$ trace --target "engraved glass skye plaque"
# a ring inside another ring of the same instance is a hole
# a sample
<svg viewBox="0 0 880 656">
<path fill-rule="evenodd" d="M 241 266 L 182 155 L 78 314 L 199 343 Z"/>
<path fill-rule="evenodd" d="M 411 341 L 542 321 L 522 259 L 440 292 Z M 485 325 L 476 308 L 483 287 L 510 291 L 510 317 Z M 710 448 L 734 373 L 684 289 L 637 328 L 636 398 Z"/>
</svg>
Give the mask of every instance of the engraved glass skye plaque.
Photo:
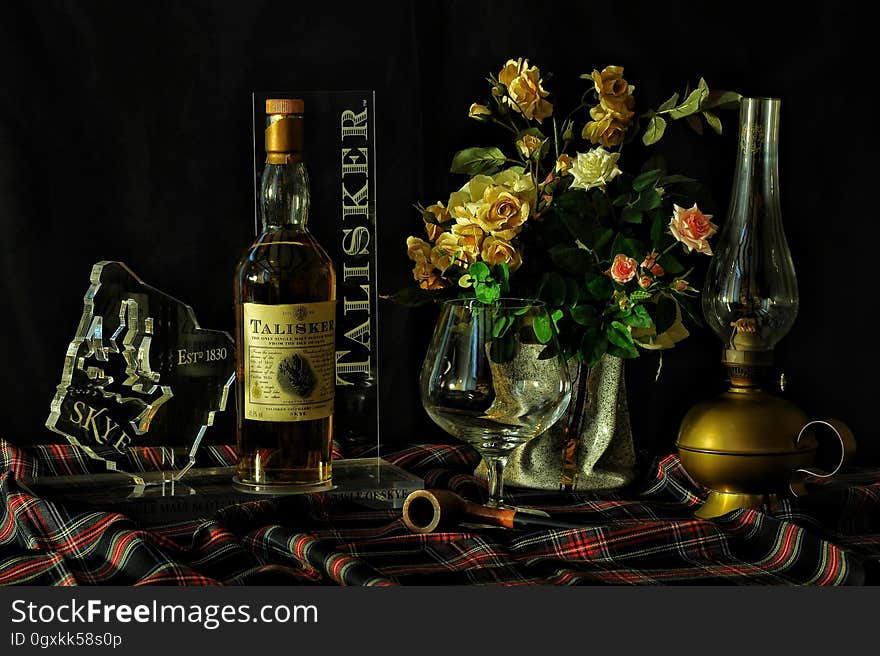
<svg viewBox="0 0 880 656">
<path fill-rule="evenodd" d="M 121 262 L 102 261 L 94 265 L 77 332 L 66 353 L 61 382 L 52 401 L 46 425 L 93 458 L 103 461 L 109 470 L 127 472 L 137 479 L 139 475 L 130 468 L 129 450 L 140 447 L 158 449 L 160 462 L 151 464 L 179 480 L 195 462 L 195 454 L 208 427 L 212 425 L 216 413 L 225 410 L 234 380 L 234 344 L 228 332 L 201 329 L 191 307 L 148 285 Z"/>
</svg>

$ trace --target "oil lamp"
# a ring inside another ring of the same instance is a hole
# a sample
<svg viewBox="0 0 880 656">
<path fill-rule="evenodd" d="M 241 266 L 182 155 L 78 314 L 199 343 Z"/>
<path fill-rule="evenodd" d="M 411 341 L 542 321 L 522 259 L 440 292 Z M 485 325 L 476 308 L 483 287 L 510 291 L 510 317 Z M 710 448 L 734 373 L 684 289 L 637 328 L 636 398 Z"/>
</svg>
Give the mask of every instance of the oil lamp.
<svg viewBox="0 0 880 656">
<path fill-rule="evenodd" d="M 854 450 L 853 434 L 837 420 L 809 422 L 805 413 L 794 404 L 767 390 L 774 364 L 773 349 L 792 327 L 798 311 L 798 289 L 794 267 L 783 229 L 780 207 L 778 148 L 780 100 L 773 98 L 745 98 L 741 99 L 739 151 L 728 214 L 704 286 L 701 309 L 708 324 L 724 344 L 722 358 L 729 380 L 729 389 L 718 397 L 698 404 L 684 417 L 676 444 L 684 467 L 693 478 L 713 490 L 696 514 L 700 517 L 714 517 L 735 509 L 760 505 L 773 495 L 791 491 L 802 494 L 805 475 L 830 476 L 837 472 Z M 818 448 L 815 429 L 821 425 L 837 435 L 843 455 L 828 471 L 813 470 Z"/>
</svg>

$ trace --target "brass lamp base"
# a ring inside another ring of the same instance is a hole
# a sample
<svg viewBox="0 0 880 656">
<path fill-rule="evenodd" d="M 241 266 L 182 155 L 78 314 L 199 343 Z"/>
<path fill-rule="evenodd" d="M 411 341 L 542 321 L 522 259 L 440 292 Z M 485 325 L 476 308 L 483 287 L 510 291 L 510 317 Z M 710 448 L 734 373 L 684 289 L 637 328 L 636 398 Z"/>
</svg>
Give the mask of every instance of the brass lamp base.
<svg viewBox="0 0 880 656">
<path fill-rule="evenodd" d="M 708 519 L 717 517 L 739 509 L 757 507 L 777 500 L 778 494 L 772 494 L 768 495 L 758 494 L 731 493 L 712 491 L 703 504 L 694 514 L 697 518 Z"/>
<path fill-rule="evenodd" d="M 676 444 L 683 467 L 693 479 L 712 490 L 707 499 L 694 515 L 700 518 L 714 518 L 740 508 L 756 507 L 788 492 L 798 495 L 805 494 L 804 479 L 809 476 L 827 478 L 836 474 L 855 450 L 855 438 L 845 425 L 835 420 L 810 422 L 804 412 L 793 403 L 762 390 L 758 385 L 760 373 L 767 365 L 766 356 L 749 352 L 735 352 L 735 358 L 727 350 L 724 361 L 732 383 L 728 391 L 713 399 L 697 404 L 688 413 L 682 422 Z M 838 438 L 841 449 L 840 459 L 823 470 L 813 469 L 819 447 L 813 428 L 821 425 L 832 431 Z"/>
</svg>

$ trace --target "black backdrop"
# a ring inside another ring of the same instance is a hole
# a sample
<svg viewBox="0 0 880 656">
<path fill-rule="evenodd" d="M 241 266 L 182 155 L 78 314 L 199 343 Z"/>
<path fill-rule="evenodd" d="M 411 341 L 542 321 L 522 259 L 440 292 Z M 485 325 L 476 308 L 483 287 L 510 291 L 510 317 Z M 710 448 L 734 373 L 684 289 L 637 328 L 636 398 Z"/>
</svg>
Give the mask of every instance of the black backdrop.
<svg viewBox="0 0 880 656">
<path fill-rule="evenodd" d="M 871 291 L 878 251 L 873 166 L 875 118 L 867 95 L 875 83 L 867 16 L 835 4 L 791 3 L 440 2 L 424 0 L 388 3 L 242 2 L 4 2 L 0 8 L 0 321 L 0 436 L 20 443 L 54 439 L 42 425 L 79 312 L 91 264 L 101 259 L 123 259 L 150 283 L 194 304 L 202 326 L 232 330 L 230 274 L 252 231 L 250 92 L 259 89 L 376 89 L 377 100 L 378 198 L 380 288 L 387 292 L 411 283 L 403 239 L 421 229 L 411 203 L 445 198 L 455 183 L 446 172 L 453 151 L 488 137 L 466 118 L 467 106 L 485 95 L 483 77 L 510 57 L 526 56 L 567 85 L 580 73 L 612 63 L 623 65 L 638 94 L 656 103 L 702 74 L 712 86 L 783 98 L 781 150 L 783 218 L 799 277 L 801 306 L 798 322 L 776 352 L 791 382 L 790 395 L 814 417 L 836 416 L 850 423 L 861 442 L 860 460 L 877 461 L 880 453 L 874 439 L 875 293 Z M 628 364 L 628 389 L 637 441 L 646 456 L 671 451 L 679 420 L 691 404 L 720 390 L 719 344 L 712 335 L 698 333 L 667 355 L 660 384 L 653 383 L 653 357 Z M 417 397 L 416 376 L 435 313 L 429 307 L 411 311 L 384 302 L 380 307 L 382 425 L 385 442 L 445 439 L 423 414 Z M 714 211 L 723 219 L 735 155 L 735 116 L 726 114 L 727 135 L 699 138 L 676 125 L 663 149 L 673 168 L 705 179 L 714 191 Z"/>
</svg>

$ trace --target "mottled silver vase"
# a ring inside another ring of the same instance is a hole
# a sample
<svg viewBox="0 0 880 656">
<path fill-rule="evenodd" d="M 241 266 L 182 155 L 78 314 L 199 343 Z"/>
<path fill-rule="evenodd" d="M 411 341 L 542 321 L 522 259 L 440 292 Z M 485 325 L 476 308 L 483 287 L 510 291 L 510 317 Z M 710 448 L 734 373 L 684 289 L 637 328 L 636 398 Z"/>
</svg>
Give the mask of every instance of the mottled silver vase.
<svg viewBox="0 0 880 656">
<path fill-rule="evenodd" d="M 572 489 L 580 491 L 618 488 L 630 483 L 635 477 L 636 459 L 629 418 L 624 377 L 624 362 L 619 358 L 606 355 L 592 368 L 581 367 L 574 359 L 569 365 L 572 382 L 572 397 L 566 415 L 544 433 L 512 451 L 504 473 L 505 485 L 546 490 Z M 482 462 L 476 471 L 477 475 L 486 476 Z"/>
</svg>

